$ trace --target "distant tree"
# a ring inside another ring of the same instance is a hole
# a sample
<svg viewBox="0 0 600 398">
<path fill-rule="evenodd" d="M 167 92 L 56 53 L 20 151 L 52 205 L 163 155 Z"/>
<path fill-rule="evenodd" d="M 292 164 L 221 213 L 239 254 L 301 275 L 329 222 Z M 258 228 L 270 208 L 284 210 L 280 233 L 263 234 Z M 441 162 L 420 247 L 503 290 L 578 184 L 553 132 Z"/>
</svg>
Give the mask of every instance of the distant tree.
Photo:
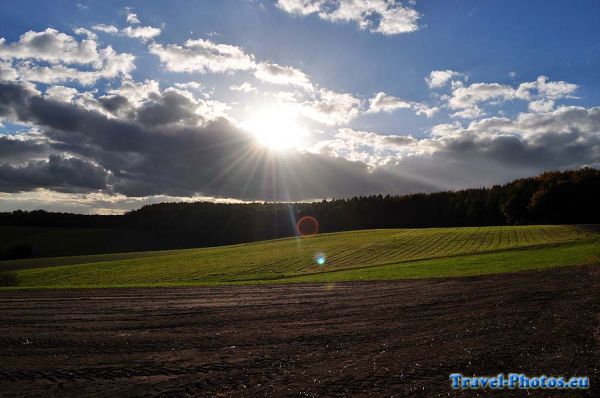
<svg viewBox="0 0 600 398">
<path fill-rule="evenodd" d="M 295 222 L 303 216 L 308 215 L 318 218 L 321 232 L 329 232 L 362 229 L 534 224 L 543 223 L 600 223 L 600 170 L 589 168 L 584 169 L 548 172 L 536 177 L 525 178 L 489 188 L 479 188 L 426 194 L 422 193 L 401 196 L 383 195 L 362 196 L 344 199 L 322 200 L 311 203 L 262 203 L 232 204 L 205 202 L 191 203 L 164 203 L 148 205 L 122 215 L 109 216 L 56 213 L 41 211 L 19 211 L 0 213 L 0 226 L 42 226 L 53 227 L 104 228 L 145 231 L 164 240 L 159 247 L 192 247 L 230 244 L 291 236 L 295 235 Z M 13 247 L 2 256 L 25 257 L 33 254 L 25 247 Z"/>
</svg>

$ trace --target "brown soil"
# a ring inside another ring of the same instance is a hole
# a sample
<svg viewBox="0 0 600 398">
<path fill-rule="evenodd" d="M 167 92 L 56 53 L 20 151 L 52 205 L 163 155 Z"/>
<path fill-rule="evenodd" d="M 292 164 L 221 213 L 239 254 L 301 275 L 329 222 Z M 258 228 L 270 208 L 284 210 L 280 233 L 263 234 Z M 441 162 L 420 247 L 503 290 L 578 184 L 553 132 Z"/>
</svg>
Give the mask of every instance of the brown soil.
<svg viewBox="0 0 600 398">
<path fill-rule="evenodd" d="M 500 372 L 523 372 L 529 375 L 589 375 L 592 389 L 584 392 L 554 392 L 555 396 L 600 396 L 600 267 L 579 267 L 487 277 L 389 282 L 199 288 L 177 288 L 29 291 L 0 292 L 0 395 L 13 396 L 346 396 L 458 396 L 449 386 L 449 374 L 456 371 L 468 375 L 494 375 Z M 522 391 L 501 391 L 495 396 L 528 395 Z M 462 394 L 470 396 L 490 396 L 489 390 Z M 542 391 L 529 391 L 529 395 L 552 395 Z"/>
</svg>

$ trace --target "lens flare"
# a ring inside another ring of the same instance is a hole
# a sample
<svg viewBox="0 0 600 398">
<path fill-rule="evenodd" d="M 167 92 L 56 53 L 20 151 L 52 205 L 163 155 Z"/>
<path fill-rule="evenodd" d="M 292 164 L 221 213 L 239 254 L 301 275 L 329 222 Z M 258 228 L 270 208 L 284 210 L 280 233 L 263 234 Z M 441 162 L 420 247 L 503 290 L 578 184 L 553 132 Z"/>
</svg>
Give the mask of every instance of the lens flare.
<svg viewBox="0 0 600 398">
<path fill-rule="evenodd" d="M 304 216 L 297 221 L 296 228 L 297 234 L 301 236 L 310 236 L 317 235 L 319 231 L 319 223 L 315 217 L 309 216 Z"/>
<path fill-rule="evenodd" d="M 326 262 L 326 257 L 324 253 L 317 253 L 315 256 L 315 262 L 320 266 L 324 266 Z"/>
</svg>

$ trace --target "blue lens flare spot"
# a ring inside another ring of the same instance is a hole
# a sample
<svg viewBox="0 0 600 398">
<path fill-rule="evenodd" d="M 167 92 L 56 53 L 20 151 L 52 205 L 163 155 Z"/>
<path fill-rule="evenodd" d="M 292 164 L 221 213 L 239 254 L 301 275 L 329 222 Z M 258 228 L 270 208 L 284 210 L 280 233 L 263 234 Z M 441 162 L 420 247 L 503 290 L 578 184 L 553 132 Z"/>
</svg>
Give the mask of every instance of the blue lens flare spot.
<svg viewBox="0 0 600 398">
<path fill-rule="evenodd" d="M 324 254 L 320 253 L 315 256 L 315 260 L 318 265 L 321 266 L 325 265 L 326 261 L 326 258 Z"/>
</svg>

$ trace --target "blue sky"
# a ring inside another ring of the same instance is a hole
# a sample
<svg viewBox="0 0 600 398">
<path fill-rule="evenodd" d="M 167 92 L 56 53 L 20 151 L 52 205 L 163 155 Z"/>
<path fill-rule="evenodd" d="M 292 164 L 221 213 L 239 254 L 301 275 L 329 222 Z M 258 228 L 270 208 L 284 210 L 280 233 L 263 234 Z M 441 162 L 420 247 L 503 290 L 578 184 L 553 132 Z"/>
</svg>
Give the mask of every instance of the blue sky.
<svg viewBox="0 0 600 398">
<path fill-rule="evenodd" d="M 23 91 L 28 103 L 44 101 L 56 119 L 18 114 L 16 104 L 0 105 L 0 142 L 7 147 L 0 162 L 0 209 L 40 207 L 88 212 L 116 212 L 152 201 L 209 198 L 219 200 L 305 200 L 373 193 L 402 193 L 471 187 L 502 182 L 547 170 L 599 165 L 600 45 L 600 3 L 585 1 L 489 1 L 239 0 L 150 2 L 146 1 L 64 1 L 0 2 L 0 66 L 0 80 Z M 292 176 L 281 165 L 273 178 L 292 185 L 287 190 L 264 188 L 256 175 L 234 170 L 247 160 L 246 137 L 277 162 L 288 161 Z M 107 125 L 118 122 L 140 131 L 138 147 L 128 147 L 113 137 L 110 145 L 90 128 L 74 126 L 67 118 L 85 116 Z M 188 148 L 223 147 L 211 131 L 216 130 L 245 143 L 236 150 L 215 154 L 203 163 L 181 155 Z M 187 144 L 163 143 L 183 130 L 195 129 Z M 152 144 L 172 147 L 172 158 L 156 158 Z M 27 31 L 44 39 L 41 49 L 23 38 Z M 95 54 L 67 46 L 93 42 Z M 164 176 L 145 172 L 158 163 Z M 301 165 L 321 163 L 324 169 L 315 170 Z M 119 59 L 120 66 L 114 70 L 106 63 Z M 332 181 L 315 182 L 326 173 Z M 119 107 L 108 108 L 108 101 L 119 102 Z M 134 155 L 139 163 L 127 163 Z"/>
</svg>

